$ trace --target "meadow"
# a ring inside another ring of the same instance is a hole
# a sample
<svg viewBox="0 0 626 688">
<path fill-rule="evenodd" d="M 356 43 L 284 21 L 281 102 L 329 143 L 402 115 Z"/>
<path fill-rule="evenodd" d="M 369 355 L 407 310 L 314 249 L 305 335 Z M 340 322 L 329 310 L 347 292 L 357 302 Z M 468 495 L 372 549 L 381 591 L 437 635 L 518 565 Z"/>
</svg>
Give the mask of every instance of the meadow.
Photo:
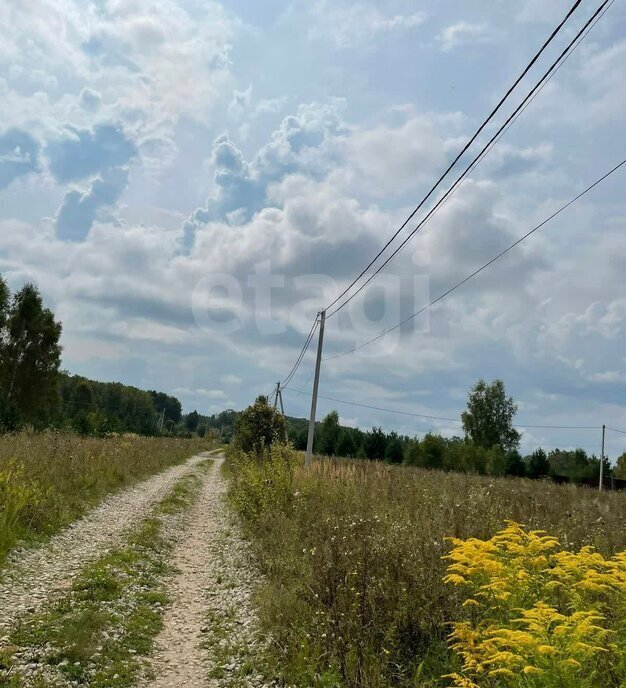
<svg viewBox="0 0 626 688">
<path fill-rule="evenodd" d="M 198 451 L 209 448 L 209 441 L 200 439 L 154 438 L 132 435 L 111 436 L 102 438 L 81 436 L 70 433 L 48 431 L 40 433 L 25 432 L 0 436 L 0 566 L 10 550 L 19 543 L 27 543 L 47 537 L 79 517 L 113 491 L 138 481 L 186 459 Z"/>
<path fill-rule="evenodd" d="M 612 666 L 607 648 L 617 646 L 616 656 L 624 656 L 626 621 L 626 559 L 612 560 L 613 555 L 626 550 L 626 495 L 540 481 L 446 473 L 366 461 L 317 458 L 307 470 L 293 450 L 275 445 L 263 460 L 233 453 L 230 459 L 231 503 L 241 516 L 253 542 L 263 578 L 257 599 L 263 625 L 273 640 L 266 667 L 286 685 L 367 688 L 431 686 L 604 686 L 623 686 L 625 666 Z M 573 638 L 605 659 L 602 667 L 552 646 L 549 638 L 535 644 L 542 662 L 524 663 L 524 651 L 512 649 L 511 641 L 496 633 L 520 633 L 519 607 L 533 609 L 539 589 L 546 595 L 546 609 L 552 609 L 546 632 Z M 581 611 L 580 624 L 593 627 L 593 613 L 600 618 L 608 604 L 610 625 L 621 630 L 607 630 L 599 649 L 583 634 L 563 633 L 558 614 L 579 613 L 577 605 L 597 611 Z M 600 586 L 589 599 L 577 590 L 581 579 L 584 585 Z M 478 647 L 485 640 L 484 665 L 468 649 Z M 552 538 L 513 526 L 511 521 L 548 532 Z M 580 558 L 569 558 L 568 570 L 559 558 L 581 551 Z M 547 662 L 563 662 L 553 671 L 540 668 Z M 469 677 L 473 670 L 485 672 L 481 680 Z M 558 569 L 568 584 L 553 577 Z M 498 624 L 509 624 L 502 632 Z"/>
</svg>

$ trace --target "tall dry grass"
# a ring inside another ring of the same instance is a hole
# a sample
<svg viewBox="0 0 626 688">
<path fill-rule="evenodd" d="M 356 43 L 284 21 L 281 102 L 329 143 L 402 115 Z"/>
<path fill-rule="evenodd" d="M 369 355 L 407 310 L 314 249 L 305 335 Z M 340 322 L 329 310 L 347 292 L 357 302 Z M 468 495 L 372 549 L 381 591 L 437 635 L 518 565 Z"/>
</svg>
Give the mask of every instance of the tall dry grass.
<svg viewBox="0 0 626 688">
<path fill-rule="evenodd" d="M 591 544 L 607 556 L 626 548 L 626 495 L 533 481 L 452 474 L 360 461 L 317 459 L 307 471 L 295 459 L 291 473 L 284 471 L 285 457 L 281 456 L 257 465 L 255 481 L 244 473 L 256 470 L 249 463 L 240 477 L 234 459 L 232 501 L 244 517 L 255 542 L 265 581 L 258 598 L 262 619 L 274 639 L 273 662 L 287 685 L 371 687 L 450 685 L 439 677 L 458 668 L 446 645 L 451 623 L 461 617 L 461 594 L 443 583 L 446 567 L 443 557 L 450 549 L 447 538 L 492 537 L 509 519 L 551 532 L 569 549 Z M 271 498 L 263 493 L 281 491 L 282 498 Z"/>
<path fill-rule="evenodd" d="M 0 566 L 12 547 L 21 541 L 30 541 L 50 535 L 77 518 L 111 492 L 182 461 L 201 449 L 208 448 L 208 441 L 166 438 L 153 438 L 127 435 L 103 438 L 85 437 L 67 433 L 50 432 L 38 433 L 23 432 L 19 434 L 0 436 Z"/>
</svg>

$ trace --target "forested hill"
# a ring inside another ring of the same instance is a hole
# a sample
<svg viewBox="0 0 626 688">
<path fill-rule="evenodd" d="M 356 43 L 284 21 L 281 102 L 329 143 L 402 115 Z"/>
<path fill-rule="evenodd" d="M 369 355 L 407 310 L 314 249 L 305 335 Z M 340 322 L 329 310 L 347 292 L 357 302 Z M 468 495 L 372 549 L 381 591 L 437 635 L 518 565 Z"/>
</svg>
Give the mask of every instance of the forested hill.
<svg viewBox="0 0 626 688">
<path fill-rule="evenodd" d="M 59 373 L 59 404 L 54 424 L 64 425 L 71 424 L 76 431 L 88 434 L 103 434 L 109 432 L 135 432 L 141 434 L 153 434 L 162 430 L 170 433 L 181 429 L 182 411 L 180 401 L 174 396 L 152 390 L 145 390 L 115 382 L 101 382 L 88 379 L 81 376 Z"/>
</svg>

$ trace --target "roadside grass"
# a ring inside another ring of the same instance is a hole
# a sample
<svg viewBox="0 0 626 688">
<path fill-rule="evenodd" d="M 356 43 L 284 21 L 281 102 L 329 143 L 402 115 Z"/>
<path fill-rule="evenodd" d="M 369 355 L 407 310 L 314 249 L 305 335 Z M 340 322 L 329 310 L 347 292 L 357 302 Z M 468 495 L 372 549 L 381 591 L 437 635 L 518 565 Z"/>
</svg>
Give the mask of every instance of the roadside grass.
<svg viewBox="0 0 626 688">
<path fill-rule="evenodd" d="M 626 495 L 536 481 L 482 477 L 391 466 L 375 462 L 317 458 L 307 471 L 301 466 L 301 458 L 289 449 L 273 446 L 271 455 L 261 462 L 232 454 L 226 471 L 231 475 L 230 502 L 243 519 L 254 546 L 263 579 L 256 599 L 263 630 L 273 639 L 264 665 L 274 667 L 272 678 L 291 686 L 369 688 L 450 686 L 442 676 L 459 670 L 459 662 L 447 646 L 452 624 L 464 618 L 462 591 L 444 583 L 447 562 L 442 558 L 452 549 L 448 537 L 490 539 L 511 520 L 535 529 L 545 529 L 572 552 L 589 545 L 608 557 L 626 549 Z"/>
<path fill-rule="evenodd" d="M 197 471 L 182 478 L 139 526 L 129 534 L 125 545 L 110 552 L 85 568 L 74 582 L 69 592 L 39 613 L 25 617 L 10 636 L 8 644 L 0 650 L 0 686 L 29 686 L 43 688 L 84 684 L 97 688 L 125 688 L 134 685 L 144 666 L 145 657 L 152 649 L 154 638 L 162 628 L 164 607 L 168 604 L 165 581 L 171 570 L 167 562 L 174 545 L 173 533 L 196 498 L 202 482 L 200 474 L 208 469 L 213 461 L 209 459 L 199 464 Z"/>
<path fill-rule="evenodd" d="M 19 434 L 0 436 L 0 568 L 12 547 L 44 539 L 78 518 L 110 493 L 183 461 L 199 451 L 210 448 L 209 440 L 193 440 L 170 438 L 152 438 L 130 435 L 103 438 L 85 437 L 67 433 L 49 432 L 39 433 L 23 432 Z"/>
</svg>

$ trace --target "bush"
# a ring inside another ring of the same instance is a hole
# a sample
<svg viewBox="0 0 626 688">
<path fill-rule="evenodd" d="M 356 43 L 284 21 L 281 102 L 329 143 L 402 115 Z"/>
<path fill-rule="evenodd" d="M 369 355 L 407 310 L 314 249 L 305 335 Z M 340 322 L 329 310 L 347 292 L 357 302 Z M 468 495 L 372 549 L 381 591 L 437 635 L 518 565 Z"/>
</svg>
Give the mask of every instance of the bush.
<svg viewBox="0 0 626 688">
<path fill-rule="evenodd" d="M 286 439 L 286 431 L 284 417 L 268 404 L 267 398 L 259 395 L 254 404 L 245 409 L 237 419 L 235 426 L 234 445 L 237 450 L 244 453 L 253 452 L 260 455 L 275 442 L 284 443 Z"/>
<path fill-rule="evenodd" d="M 293 488 L 294 471 L 299 460 L 293 448 L 289 445 L 274 443 L 261 454 L 241 452 L 237 450 L 231 452 L 229 458 L 233 479 L 230 495 L 234 508 L 252 525 L 258 523 L 264 518 L 278 512 L 287 513 L 294 497 Z"/>
<path fill-rule="evenodd" d="M 462 671 L 448 675 L 454 685 L 463 688 L 589 688 L 595 686 L 622 686 L 626 675 L 626 551 L 608 560 L 591 547 L 584 547 L 575 553 L 561 549 L 559 541 L 542 531 L 528 531 L 513 522 L 489 540 L 469 539 L 453 539 L 454 550 L 445 557 L 450 563 L 445 581 L 461 588 L 466 619 L 455 622 L 451 638 L 452 648 L 460 655 Z"/>
</svg>

